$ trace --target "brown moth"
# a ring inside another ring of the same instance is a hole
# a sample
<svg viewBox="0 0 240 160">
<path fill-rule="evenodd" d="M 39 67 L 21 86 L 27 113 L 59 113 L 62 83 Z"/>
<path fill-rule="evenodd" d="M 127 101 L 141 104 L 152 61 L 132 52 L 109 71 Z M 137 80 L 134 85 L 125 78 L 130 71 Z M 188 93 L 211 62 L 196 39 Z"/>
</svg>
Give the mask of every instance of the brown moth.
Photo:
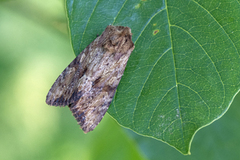
<svg viewBox="0 0 240 160">
<path fill-rule="evenodd" d="M 99 36 L 80 53 L 66 68 L 60 75 L 52 86 L 46 98 L 46 103 L 53 106 L 64 106 L 68 105 L 74 116 L 84 132 L 85 133 L 91 131 L 96 127 L 103 117 L 108 109 L 124 71 L 130 55 L 134 48 L 134 44 L 132 41 L 132 35 L 130 27 L 118 26 L 113 26 L 109 25 L 102 34 Z"/>
</svg>

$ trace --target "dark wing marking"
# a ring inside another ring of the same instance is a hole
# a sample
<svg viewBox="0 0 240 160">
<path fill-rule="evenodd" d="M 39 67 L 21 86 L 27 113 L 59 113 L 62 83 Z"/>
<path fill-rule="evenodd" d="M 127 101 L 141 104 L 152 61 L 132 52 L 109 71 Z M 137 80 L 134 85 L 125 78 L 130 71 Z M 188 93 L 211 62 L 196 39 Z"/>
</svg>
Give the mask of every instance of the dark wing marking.
<svg viewBox="0 0 240 160">
<path fill-rule="evenodd" d="M 81 55 L 80 55 L 76 57 L 60 75 L 52 86 L 49 92 L 48 93 L 46 100 L 46 103 L 53 106 L 65 106 L 75 102 L 76 101 L 82 96 L 82 92 L 83 91 L 79 90 L 78 85 L 79 80 L 85 73 L 87 69 L 87 68 L 83 66 L 79 63 L 79 59 L 81 58 Z"/>
<path fill-rule="evenodd" d="M 101 120 L 105 114 L 107 110 L 108 109 L 113 97 L 116 90 L 116 87 L 109 92 L 109 90 L 105 91 L 104 92 L 103 88 L 93 88 L 94 93 L 96 93 L 93 96 L 89 94 L 83 95 L 78 102 L 71 105 L 69 107 L 78 123 L 81 127 L 84 132 L 85 133 L 86 133 L 93 130 L 98 124 Z"/>
</svg>

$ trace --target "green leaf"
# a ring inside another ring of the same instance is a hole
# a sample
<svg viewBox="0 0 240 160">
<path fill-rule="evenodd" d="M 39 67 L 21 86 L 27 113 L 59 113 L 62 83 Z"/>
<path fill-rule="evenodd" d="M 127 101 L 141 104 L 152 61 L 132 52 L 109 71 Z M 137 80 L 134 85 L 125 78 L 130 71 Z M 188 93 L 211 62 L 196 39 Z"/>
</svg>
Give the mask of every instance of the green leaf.
<svg viewBox="0 0 240 160">
<path fill-rule="evenodd" d="M 218 121 L 198 132 L 193 141 L 192 146 L 191 152 L 191 156 L 185 156 L 178 153 L 174 153 L 174 149 L 166 146 L 165 144 L 155 140 L 151 138 L 140 136 L 128 130 L 129 136 L 138 144 L 141 151 L 149 160 L 159 160 L 159 157 L 165 157 L 162 159 L 171 160 L 232 160 L 239 159 L 236 157 L 240 157 L 239 147 L 240 137 L 240 127 L 239 129 L 240 115 L 239 109 L 240 101 L 240 94 L 238 94 L 231 105 L 231 109 L 220 119 Z"/>
<path fill-rule="evenodd" d="M 95 39 L 97 34 L 101 34 L 108 24 L 128 26 L 132 29 L 133 37 L 135 48 L 129 60 L 123 76 L 108 112 L 122 126 L 129 128 L 137 133 L 163 141 L 174 147 L 184 154 L 190 154 L 190 147 L 193 136 L 199 129 L 211 123 L 221 117 L 227 110 L 240 87 L 240 60 L 239 56 L 240 50 L 240 5 L 238 1 L 222 0 L 172 0 L 158 1 L 160 0 L 124 1 L 120 0 L 116 1 L 94 0 L 79 1 L 67 0 L 67 10 L 73 48 L 76 55 L 80 53 L 85 47 Z"/>
</svg>

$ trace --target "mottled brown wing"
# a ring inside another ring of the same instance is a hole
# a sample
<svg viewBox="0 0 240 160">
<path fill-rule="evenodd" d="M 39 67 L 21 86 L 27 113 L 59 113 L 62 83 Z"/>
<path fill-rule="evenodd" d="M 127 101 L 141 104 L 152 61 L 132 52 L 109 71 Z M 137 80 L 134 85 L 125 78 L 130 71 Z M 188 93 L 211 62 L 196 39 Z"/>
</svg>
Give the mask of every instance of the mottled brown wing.
<svg viewBox="0 0 240 160">
<path fill-rule="evenodd" d="M 79 54 L 64 70 L 59 76 L 54 83 L 48 93 L 46 99 L 46 103 L 53 106 L 64 106 L 69 105 L 79 100 L 83 93 L 82 88 L 78 86 L 82 86 L 83 77 L 89 69 L 88 67 L 92 62 L 95 57 L 97 52 L 101 52 L 102 51 L 100 50 L 104 48 L 99 48 L 97 44 L 99 37 L 98 37 Z M 101 56 L 100 54 L 97 56 Z"/>
<path fill-rule="evenodd" d="M 82 94 L 81 89 L 80 91 L 78 87 L 79 79 L 85 74 L 86 70 L 86 65 L 85 67 L 78 63 L 80 62 L 78 61 L 81 56 L 80 55 L 74 59 L 68 66 L 59 76 L 55 82 L 52 86 L 50 90 L 47 95 L 46 102 L 48 104 L 54 106 L 65 106 L 75 102 L 76 101 L 80 98 Z"/>
<path fill-rule="evenodd" d="M 62 73 L 54 83 L 47 96 L 46 104 L 57 106 L 69 105 L 70 109 L 83 130 L 86 133 L 94 129 L 101 120 L 108 108 L 111 102 L 117 87 L 122 76 L 128 60 L 131 53 L 134 48 L 134 45 L 131 39 L 131 30 L 129 27 L 117 26 L 108 26 L 102 34 L 102 35 L 98 37 L 82 52 L 74 60 Z"/>
</svg>

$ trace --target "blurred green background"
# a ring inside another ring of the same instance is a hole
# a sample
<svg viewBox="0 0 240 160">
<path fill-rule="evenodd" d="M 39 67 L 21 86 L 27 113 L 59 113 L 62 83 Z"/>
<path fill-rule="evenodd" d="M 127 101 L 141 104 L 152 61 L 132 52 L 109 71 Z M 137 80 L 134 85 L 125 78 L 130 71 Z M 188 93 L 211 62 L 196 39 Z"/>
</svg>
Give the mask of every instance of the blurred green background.
<svg viewBox="0 0 240 160">
<path fill-rule="evenodd" d="M 65 12 L 64 0 L 18 0 L 14 1 L 0 1 L 0 99 L 1 103 L 0 120 L 0 160 L 23 159 L 56 159 L 60 160 L 69 159 L 81 159 L 85 160 L 106 159 L 155 159 L 239 159 L 240 130 L 239 126 L 240 122 L 240 113 L 239 109 L 240 100 L 240 96 L 237 96 L 229 110 L 222 118 L 211 125 L 199 131 L 194 138 L 191 150 L 192 156 L 185 156 L 181 154 L 173 148 L 162 142 L 153 139 L 140 136 L 128 130 L 121 127 L 107 114 L 93 132 L 86 134 L 83 133 L 68 108 L 51 107 L 45 104 L 45 98 L 48 91 L 57 77 L 63 70 L 75 57 L 72 49 L 68 32 L 67 23 Z"/>
</svg>

